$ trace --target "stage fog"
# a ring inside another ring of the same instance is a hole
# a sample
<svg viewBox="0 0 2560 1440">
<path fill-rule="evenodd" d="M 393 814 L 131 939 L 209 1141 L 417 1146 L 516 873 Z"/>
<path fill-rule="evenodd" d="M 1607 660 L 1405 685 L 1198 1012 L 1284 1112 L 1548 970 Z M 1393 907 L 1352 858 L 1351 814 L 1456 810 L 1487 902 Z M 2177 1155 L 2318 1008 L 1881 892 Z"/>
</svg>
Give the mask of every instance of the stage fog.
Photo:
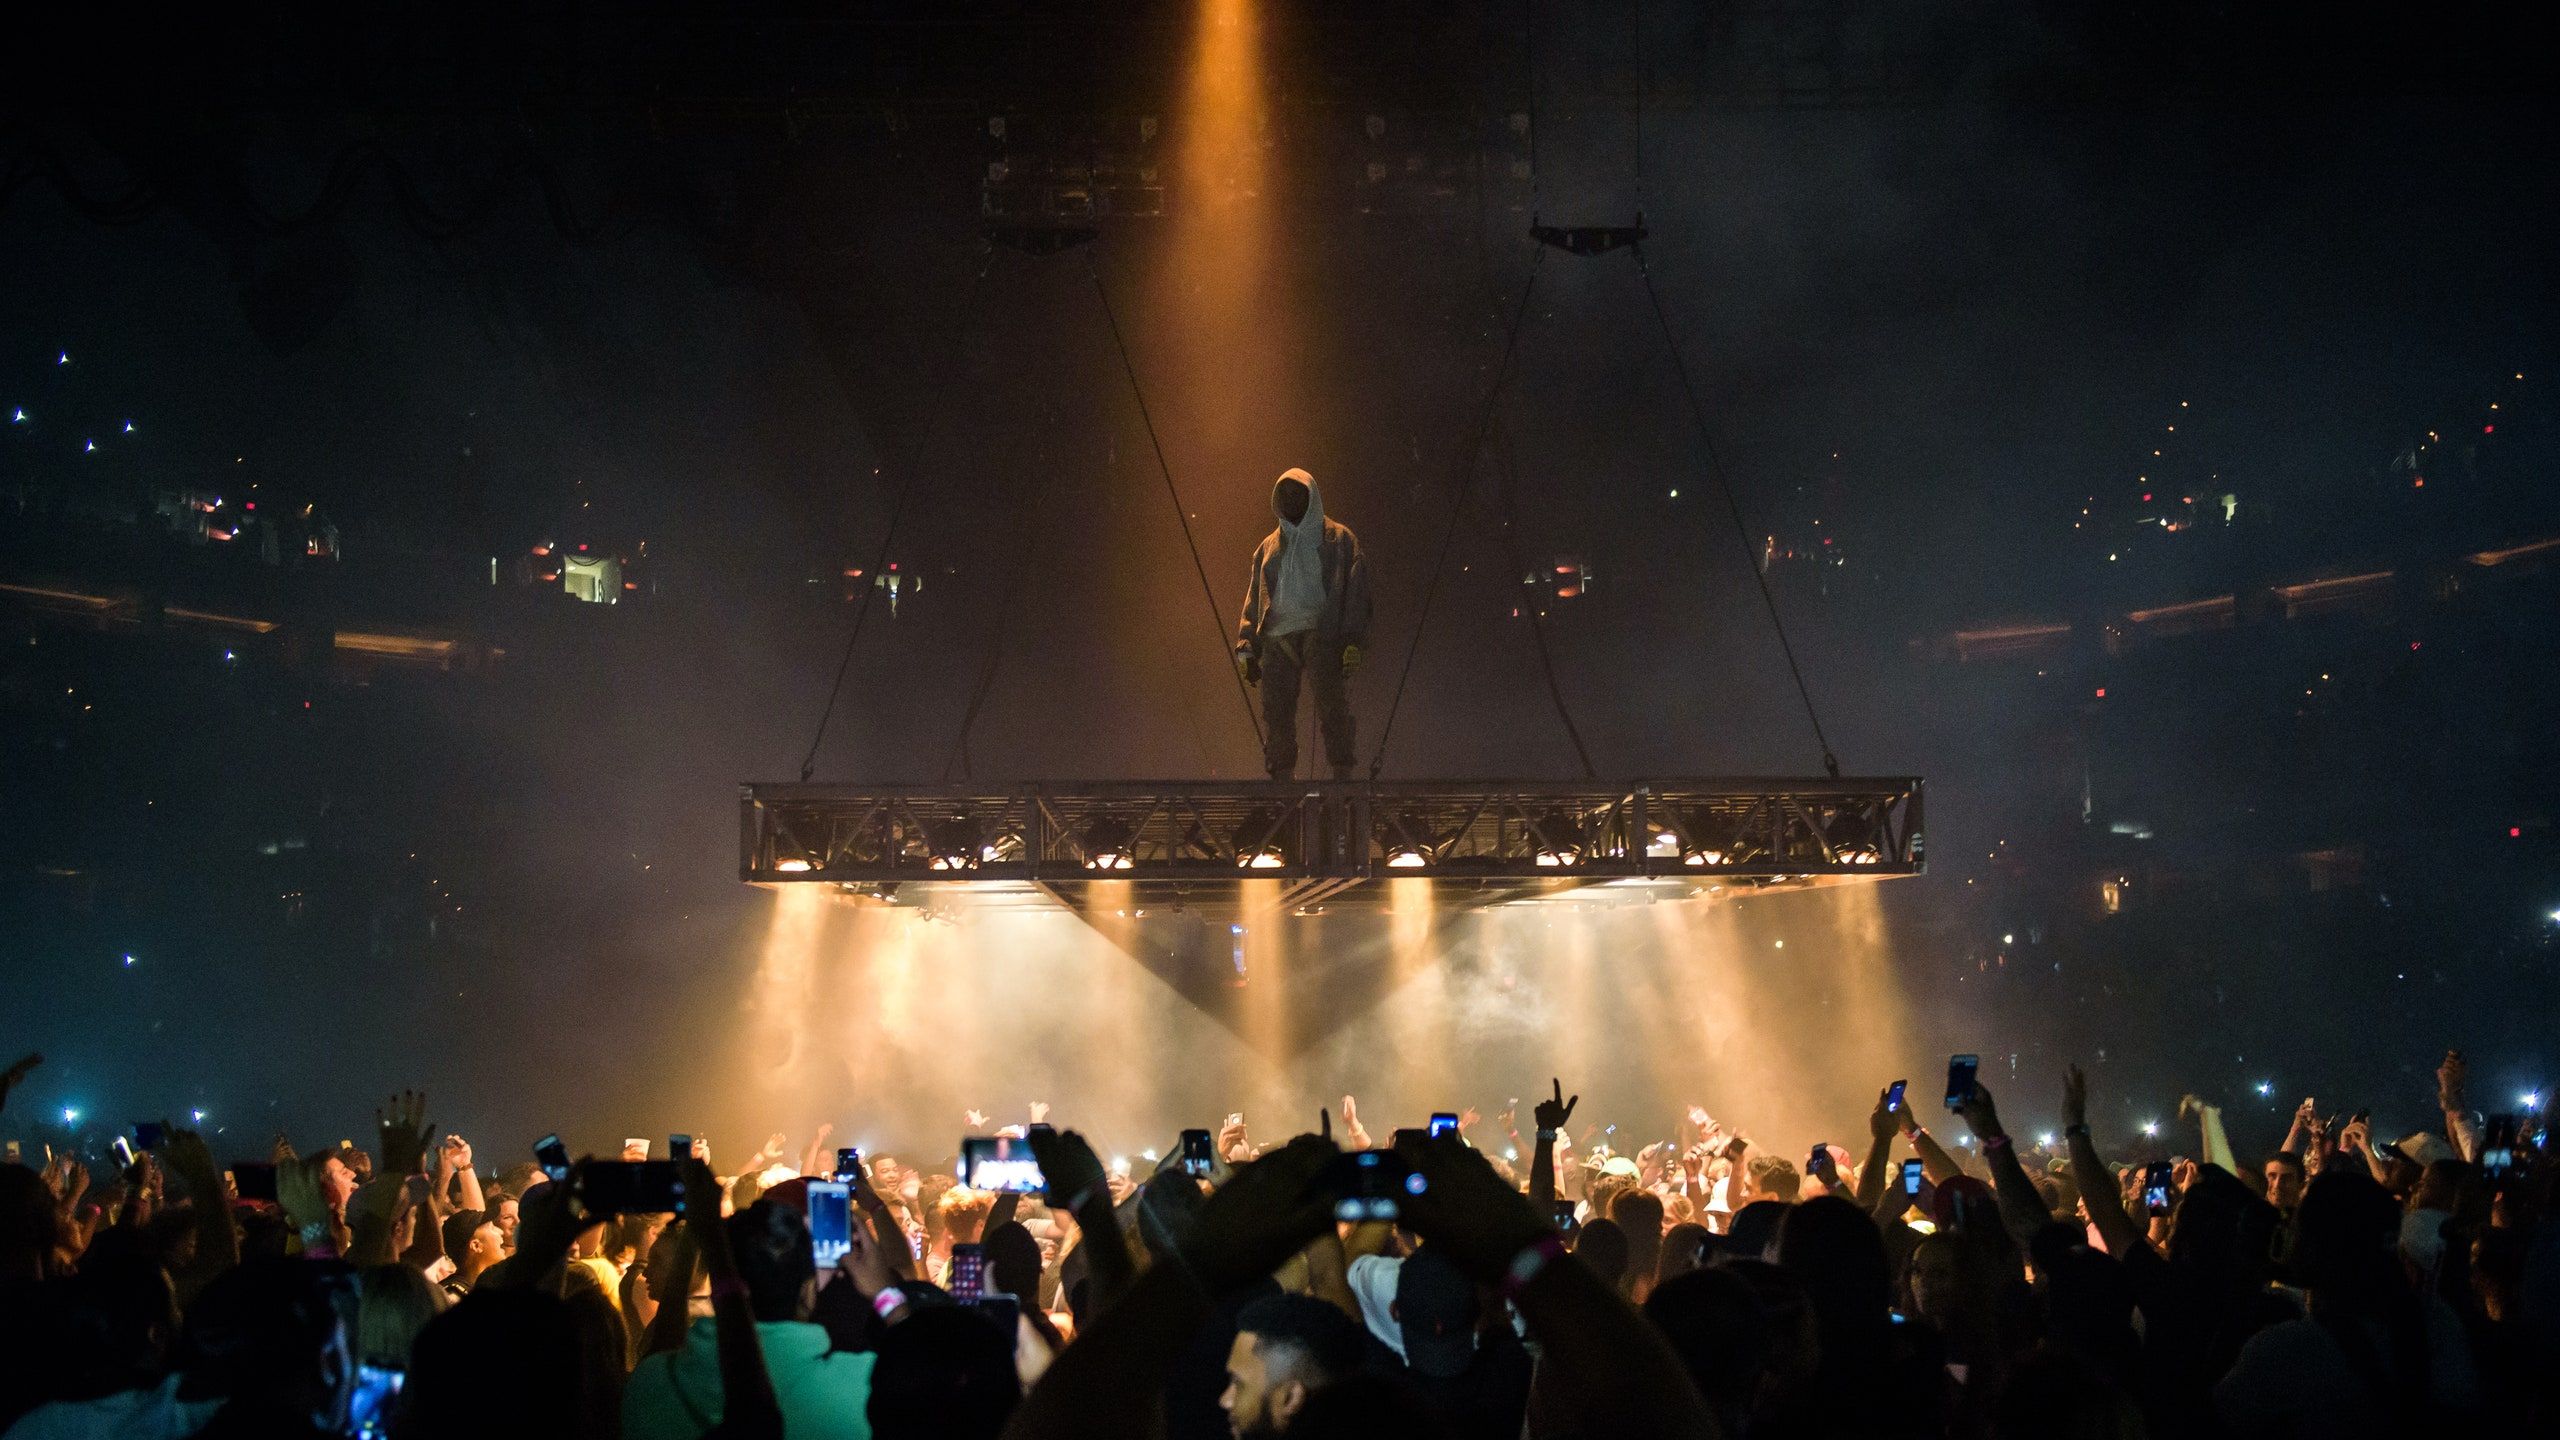
<svg viewBox="0 0 2560 1440">
<path fill-rule="evenodd" d="M 1541 1093 L 1552 1075 L 1593 1103 L 1584 1111 L 1646 1130 L 1613 1137 L 1623 1151 L 1669 1136 L 1690 1103 L 1747 1124 L 1760 1147 L 1794 1154 L 1818 1139 L 1849 1143 L 1883 1079 L 1933 1073 L 1910 1049 L 1875 886 L 1860 886 L 1726 902 L 1541 904 L 1435 912 L 1427 882 L 1404 881 L 1388 909 L 1231 917 L 1165 909 L 1104 914 L 1095 925 L 1060 909 L 941 915 L 851 899 L 827 886 L 784 886 L 762 898 L 768 920 L 721 1112 L 739 1126 L 834 1124 L 836 1144 L 948 1150 L 971 1108 L 1019 1124 L 1029 1101 L 1053 1101 L 1052 1123 L 1085 1131 L 1108 1157 L 1164 1151 L 1181 1127 L 1212 1127 L 1238 1109 L 1264 1144 L 1313 1128 L 1317 1110 L 1357 1095 L 1363 1121 L 1376 1136 L 1444 1109 L 1481 1109 L 1480 1145 L 1503 1149 L 1499 1111 Z"/>
</svg>

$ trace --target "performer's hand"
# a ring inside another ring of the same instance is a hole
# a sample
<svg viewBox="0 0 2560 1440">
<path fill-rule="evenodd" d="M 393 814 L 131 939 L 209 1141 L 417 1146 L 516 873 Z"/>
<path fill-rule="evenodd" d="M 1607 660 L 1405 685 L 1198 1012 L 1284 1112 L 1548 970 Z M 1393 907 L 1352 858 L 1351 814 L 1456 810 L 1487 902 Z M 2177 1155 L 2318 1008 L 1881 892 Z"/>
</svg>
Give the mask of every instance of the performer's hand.
<svg viewBox="0 0 2560 1440">
<path fill-rule="evenodd" d="M 1250 650 L 1239 650 L 1236 654 L 1237 663 L 1244 681 L 1250 685 L 1258 685 L 1261 675 L 1261 667 L 1257 654 Z"/>
<path fill-rule="evenodd" d="M 1346 678 L 1357 673 L 1364 661 L 1365 657 L 1362 647 L 1358 645 L 1346 645 L 1342 655 L 1342 672 Z"/>
</svg>

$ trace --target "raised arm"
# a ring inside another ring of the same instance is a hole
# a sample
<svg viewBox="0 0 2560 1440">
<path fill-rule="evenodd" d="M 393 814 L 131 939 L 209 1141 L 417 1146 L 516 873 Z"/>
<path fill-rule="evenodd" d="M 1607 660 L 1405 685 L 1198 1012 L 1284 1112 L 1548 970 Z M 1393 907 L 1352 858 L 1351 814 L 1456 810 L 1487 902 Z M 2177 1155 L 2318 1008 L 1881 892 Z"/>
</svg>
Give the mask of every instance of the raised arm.
<svg viewBox="0 0 2560 1440">
<path fill-rule="evenodd" d="M 718 1204 L 719 1184 L 701 1160 L 680 1160 L 687 1203 L 686 1232 L 703 1259 L 710 1277 L 723 1412 L 721 1421 L 706 1432 L 706 1440 L 782 1440 L 785 1425 L 763 1356 L 748 1291 L 738 1273 Z M 680 1299 L 666 1308 L 683 1311 Z"/>
<path fill-rule="evenodd" d="M 169 1167 L 185 1184 L 196 1242 L 193 1255 L 186 1267 L 172 1275 L 172 1283 L 182 1308 L 216 1277 L 239 1262 L 239 1236 L 225 1188 L 208 1146 L 197 1132 L 179 1129 L 164 1122 L 165 1139 L 161 1150 Z"/>
<path fill-rule="evenodd" d="M 1892 1091 L 1888 1088 L 1880 1092 L 1870 1119 L 1870 1145 L 1859 1173 L 1853 1199 L 1861 1210 L 1874 1214 L 1882 1207 L 1891 1178 L 1889 1174 L 1893 1141 L 1900 1128 L 1901 1117 L 1887 1105 Z"/>
<path fill-rule="evenodd" d="M 1130 1289 L 1137 1279 L 1136 1266 L 1117 1222 L 1109 1184 L 1102 1165 L 1084 1138 L 1075 1131 L 1040 1131 L 1029 1137 L 1046 1183 L 1046 1202 L 1052 1210 L 1069 1214 L 1075 1220 L 1090 1277 L 1090 1299 L 1097 1311 Z"/>
<path fill-rule="evenodd" d="M 2015 1154 L 2015 1147 L 1999 1120 L 1990 1091 L 1977 1081 L 1973 1094 L 1960 1112 L 1992 1169 L 1995 1191 L 2005 1227 L 2023 1252 L 2037 1231 L 2051 1219 L 2038 1192 Z"/>
<path fill-rule="evenodd" d="M 2112 1171 L 2098 1153 L 2086 1121 L 2087 1085 L 2082 1068 L 2072 1064 L 2065 1072 L 2063 1104 L 2072 1163 L 2083 1205 L 2109 1253 L 2123 1262 L 2149 1246 L 2147 1240 L 2126 1209 Z"/>
<path fill-rule="evenodd" d="M 2480 1150 L 2480 1134 L 2470 1117 L 2466 1104 L 2467 1064 L 2459 1050 L 2448 1050 L 2437 1071 L 2439 1104 L 2442 1111 L 2447 1139 L 2462 1159 L 2476 1163 Z"/>
<path fill-rule="evenodd" d="M 1539 1215 L 1552 1219 L 1556 1197 L 1555 1154 L 1557 1142 L 1579 1101 L 1578 1093 L 1569 1099 L 1562 1092 L 1560 1078 L 1551 1077 L 1552 1098 L 1538 1101 L 1532 1110 L 1536 1126 L 1536 1140 L 1529 1180 L 1529 1199 Z"/>
</svg>

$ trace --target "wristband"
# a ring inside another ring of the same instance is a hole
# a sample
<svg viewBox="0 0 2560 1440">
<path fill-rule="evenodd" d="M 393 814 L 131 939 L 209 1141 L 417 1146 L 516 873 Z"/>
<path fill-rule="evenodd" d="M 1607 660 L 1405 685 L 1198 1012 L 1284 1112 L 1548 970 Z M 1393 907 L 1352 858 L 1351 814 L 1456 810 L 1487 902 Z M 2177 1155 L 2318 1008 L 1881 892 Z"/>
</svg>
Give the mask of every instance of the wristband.
<svg viewBox="0 0 2560 1440">
<path fill-rule="evenodd" d="M 884 1321 L 895 1311 L 908 1303 L 904 1293 L 898 1286 L 890 1285 L 883 1288 L 871 1301 L 871 1305 L 877 1315 Z"/>
<path fill-rule="evenodd" d="M 1983 1148 L 1986 1152 L 2008 1148 L 2011 1144 L 2010 1136 L 2000 1133 L 1996 1133 L 1982 1139 L 1981 1143 Z"/>
<path fill-rule="evenodd" d="M 1566 1254 L 1562 1240 L 1554 1234 L 1543 1235 L 1520 1250 L 1511 1261 L 1497 1289 L 1505 1301 L 1516 1301 L 1528 1285 L 1554 1261 Z"/>
<path fill-rule="evenodd" d="M 1542 1128 L 1536 1131 L 1536 1139 L 1543 1142 L 1551 1142 L 1557 1139 L 1558 1132 L 1552 1129 Z"/>
</svg>

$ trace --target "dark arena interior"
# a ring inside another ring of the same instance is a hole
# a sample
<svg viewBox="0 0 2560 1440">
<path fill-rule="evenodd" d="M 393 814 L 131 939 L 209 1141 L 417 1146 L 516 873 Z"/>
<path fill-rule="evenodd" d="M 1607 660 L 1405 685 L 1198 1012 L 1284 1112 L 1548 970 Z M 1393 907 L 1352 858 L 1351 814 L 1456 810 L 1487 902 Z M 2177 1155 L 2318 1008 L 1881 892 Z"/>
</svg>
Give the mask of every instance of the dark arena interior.
<svg viewBox="0 0 2560 1440">
<path fill-rule="evenodd" d="M 1634 1423 L 1690 1434 L 2365 1436 L 2441 1424 L 2560 1429 L 2560 1164 L 2545 1127 L 2560 1017 L 2560 20 L 2530 6 L 1668 0 L 530 0 L 453 6 L 51 7 L 6 22 L 0 83 L 0 1065 L 0 1437 L 512 1433 L 608 1437 L 1383 1434 L 1557 1440 Z"/>
</svg>

